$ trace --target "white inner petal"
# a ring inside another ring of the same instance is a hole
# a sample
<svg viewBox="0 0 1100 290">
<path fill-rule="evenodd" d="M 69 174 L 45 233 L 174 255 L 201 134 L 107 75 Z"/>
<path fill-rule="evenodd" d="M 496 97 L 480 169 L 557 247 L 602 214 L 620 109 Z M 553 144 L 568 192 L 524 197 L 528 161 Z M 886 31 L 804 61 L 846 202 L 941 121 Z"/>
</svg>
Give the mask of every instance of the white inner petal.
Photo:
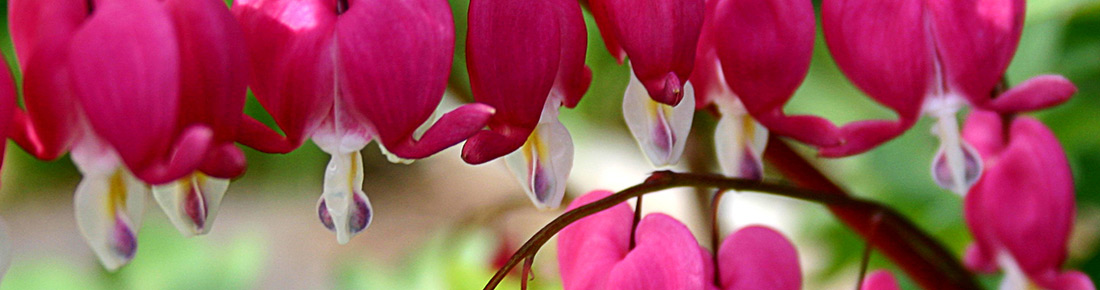
<svg viewBox="0 0 1100 290">
<path fill-rule="evenodd" d="M 557 118 L 560 102 L 552 97 L 545 106 L 539 123 L 522 147 L 518 150 L 505 156 L 507 166 L 523 187 L 525 192 L 538 209 L 553 209 L 559 207 L 565 193 L 566 183 L 572 168 L 574 150 L 571 136 L 565 127 Z"/>
<path fill-rule="evenodd" d="M 719 103 L 719 110 L 722 114 L 715 129 L 714 138 L 716 154 L 720 166 L 724 175 L 741 178 L 759 179 L 763 177 L 763 169 L 762 154 L 767 142 L 768 131 L 743 110 L 722 109 L 725 105 Z"/>
<path fill-rule="evenodd" d="M 369 226 L 371 209 L 369 200 L 361 189 L 363 182 L 364 175 L 362 163 L 362 156 L 359 150 L 351 153 L 333 154 L 326 170 L 323 193 L 319 202 L 323 202 L 324 207 L 331 218 L 337 237 L 337 241 L 341 244 L 345 244 L 350 241 L 350 238 Z M 365 214 L 367 215 L 364 225 L 357 224 L 359 215 Z M 356 198 L 362 200 L 365 208 L 361 208 L 356 202 Z"/>
<path fill-rule="evenodd" d="M 675 107 L 659 103 L 652 100 L 644 86 L 632 72 L 630 81 L 625 92 L 623 103 L 623 114 L 629 129 L 650 162 L 656 167 L 664 168 L 672 166 L 678 163 L 683 151 L 690 130 L 695 107 L 694 90 L 690 83 L 685 83 L 683 100 Z"/>
<path fill-rule="evenodd" d="M 128 263 L 136 250 L 136 233 L 140 227 L 146 194 L 148 194 L 148 188 L 122 167 L 109 172 L 87 171 L 77 188 L 74 202 L 77 224 L 89 245 L 106 268 L 112 271 Z"/>
<path fill-rule="evenodd" d="M 211 177 L 196 171 L 195 173 L 170 183 L 152 187 L 152 193 L 158 204 L 172 223 L 184 236 L 189 237 L 208 233 L 215 218 L 222 199 L 229 185 L 229 180 Z M 202 224 L 196 224 L 194 218 L 190 216 L 189 211 L 201 211 Z M 199 200 L 188 200 L 192 199 L 199 198 Z M 188 209 L 197 206 L 202 207 Z"/>
<path fill-rule="evenodd" d="M 939 186 L 952 191 L 961 196 L 965 196 L 970 187 L 980 178 L 983 168 L 980 156 L 973 147 L 968 144 L 961 138 L 956 118 L 955 111 L 940 111 L 936 114 L 937 122 L 932 132 L 939 137 L 940 143 L 939 149 L 933 160 L 931 170 L 933 178 Z"/>
</svg>

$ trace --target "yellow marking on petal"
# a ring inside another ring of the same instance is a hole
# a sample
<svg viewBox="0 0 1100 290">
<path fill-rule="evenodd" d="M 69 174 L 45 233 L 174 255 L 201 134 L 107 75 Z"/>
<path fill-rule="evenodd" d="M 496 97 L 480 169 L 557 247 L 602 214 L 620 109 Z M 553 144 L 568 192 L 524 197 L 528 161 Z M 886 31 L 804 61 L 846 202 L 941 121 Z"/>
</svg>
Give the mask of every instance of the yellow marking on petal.
<svg viewBox="0 0 1100 290">
<path fill-rule="evenodd" d="M 352 155 L 351 162 L 351 170 L 348 171 L 348 188 L 351 190 L 348 192 L 354 192 L 355 187 L 355 182 L 358 172 L 358 162 L 362 162 L 359 158 L 355 158 L 355 154 L 350 154 Z"/>
<path fill-rule="evenodd" d="M 109 186 L 108 197 L 106 206 L 108 209 L 107 213 L 112 217 L 117 216 L 117 210 L 126 207 L 127 191 L 123 177 L 123 173 L 122 169 L 117 169 L 111 176 L 109 180 Z"/>
</svg>

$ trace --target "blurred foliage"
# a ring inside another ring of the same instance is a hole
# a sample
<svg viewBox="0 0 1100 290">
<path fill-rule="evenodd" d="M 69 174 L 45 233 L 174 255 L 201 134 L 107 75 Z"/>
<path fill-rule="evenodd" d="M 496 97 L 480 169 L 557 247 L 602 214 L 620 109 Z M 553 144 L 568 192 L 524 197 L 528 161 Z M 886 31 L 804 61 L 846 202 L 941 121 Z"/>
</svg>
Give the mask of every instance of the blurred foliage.
<svg viewBox="0 0 1100 290">
<path fill-rule="evenodd" d="M 1021 44 L 1006 77 L 1013 84 L 1040 74 L 1061 73 L 1077 83 L 1081 92 L 1064 106 L 1034 114 L 1050 126 L 1065 147 L 1077 182 L 1079 212 L 1100 209 L 1100 103 L 1100 1 L 1088 0 L 1028 0 L 1028 16 Z M 255 288 L 267 253 L 262 238 L 243 234 L 226 244 L 181 239 L 170 225 L 147 225 L 140 235 L 142 250 L 132 264 L 115 273 L 87 272 L 85 267 L 60 259 L 31 260 L 14 266 L 5 278 L 2 289 L 172 289 L 181 287 L 210 289 Z M 903 136 L 866 154 L 835 160 L 819 160 L 826 172 L 856 194 L 891 205 L 960 255 L 971 239 L 963 222 L 961 198 L 935 186 L 929 176 L 929 162 L 938 144 L 929 132 L 931 122 L 924 120 Z M 479 289 L 494 271 L 488 263 L 497 241 L 487 232 L 475 231 L 458 233 L 441 233 L 428 241 L 401 267 L 354 260 L 344 261 L 332 278 L 340 289 Z M 594 73 L 592 87 L 575 110 L 563 110 L 561 118 L 574 134 L 626 134 L 619 106 L 630 72 L 607 53 L 590 13 L 584 16 L 589 29 L 588 64 Z M 839 123 L 872 118 L 893 118 L 893 114 L 857 91 L 835 67 L 819 33 L 810 74 L 786 110 L 791 113 L 816 113 Z M 38 162 L 12 144 L 4 164 L 8 177 L 17 176 L 22 183 L 4 183 L 0 206 L 8 207 L 35 196 L 38 186 L 69 186 L 79 175 L 66 156 L 55 162 Z M 827 268 L 811 279 L 840 279 L 858 264 L 865 243 L 823 210 L 806 212 L 805 232 L 821 242 L 816 246 L 828 254 Z M 310 144 L 289 155 L 269 155 L 247 150 L 251 176 L 260 177 L 261 182 L 294 182 L 304 178 L 300 172 L 320 172 L 326 157 Z M 451 0 L 457 32 L 451 90 L 460 96 L 470 96 L 464 53 L 468 0 Z M 1091 243 L 1086 253 L 1074 253 L 1067 267 L 1083 269 L 1095 281 L 1100 281 L 1100 251 L 1096 251 L 1096 236 L 1080 237 Z M 249 97 L 246 113 L 273 127 L 274 122 L 253 97 Z M 8 64 L 16 64 L 10 38 L 4 35 L 0 37 L 0 47 Z M 559 289 L 556 277 L 537 277 L 532 289 Z M 887 260 L 877 253 L 871 259 L 871 269 L 886 268 L 901 273 Z M 264 165 L 276 163 L 278 157 L 279 163 L 306 164 L 315 168 L 284 168 Z M 983 282 L 992 287 L 997 284 L 997 277 L 983 277 Z M 513 278 L 502 289 L 515 289 L 519 281 Z M 915 289 L 910 281 L 901 276 L 906 289 Z M 0 26 L 5 34 L 8 24 L 5 18 Z M 19 68 L 12 66 L 17 81 L 20 77 Z M 1097 220 L 1079 221 L 1096 226 Z M 0 9 L 7 16 L 6 2 Z M 696 134 L 710 134 L 696 129 Z M 711 122 L 710 118 L 695 118 Z"/>
</svg>

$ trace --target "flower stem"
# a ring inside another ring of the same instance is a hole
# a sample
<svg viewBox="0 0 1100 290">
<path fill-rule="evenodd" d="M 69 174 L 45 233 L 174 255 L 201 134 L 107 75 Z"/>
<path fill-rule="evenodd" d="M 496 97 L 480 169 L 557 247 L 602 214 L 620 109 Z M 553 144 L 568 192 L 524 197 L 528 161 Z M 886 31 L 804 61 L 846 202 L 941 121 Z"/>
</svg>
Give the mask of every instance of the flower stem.
<svg viewBox="0 0 1100 290">
<path fill-rule="evenodd" d="M 667 171 L 659 171 L 653 173 L 646 181 L 597 201 L 576 208 L 564 213 L 534 234 L 489 281 L 484 289 L 495 289 L 509 271 L 524 259 L 533 258 L 540 248 L 565 227 L 576 221 L 636 197 L 674 187 L 696 187 L 759 192 L 820 203 L 827 205 L 848 224 L 866 237 L 875 232 L 875 244 L 897 262 L 919 283 L 929 289 L 980 289 L 969 273 L 965 271 L 958 260 L 933 239 L 891 208 L 875 202 L 849 197 L 833 185 L 833 189 L 823 192 L 781 184 L 723 177 L 719 175 L 678 173 Z M 807 179 L 802 183 L 814 185 L 833 184 L 814 170 L 822 179 Z M 880 222 L 872 222 L 876 215 L 881 217 Z M 801 163 L 809 166 L 800 156 Z M 803 172 L 807 176 L 813 175 Z"/>
</svg>

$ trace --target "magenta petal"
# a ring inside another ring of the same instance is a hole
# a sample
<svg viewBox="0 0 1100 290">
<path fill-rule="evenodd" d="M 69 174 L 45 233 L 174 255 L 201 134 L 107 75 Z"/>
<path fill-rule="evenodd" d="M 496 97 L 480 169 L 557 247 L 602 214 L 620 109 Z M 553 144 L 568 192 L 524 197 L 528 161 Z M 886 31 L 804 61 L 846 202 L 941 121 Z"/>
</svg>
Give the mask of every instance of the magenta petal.
<svg viewBox="0 0 1100 290">
<path fill-rule="evenodd" d="M 617 39 L 615 23 L 610 18 L 610 13 L 607 2 L 614 0 L 589 0 L 589 9 L 594 18 L 601 35 L 601 38 L 610 54 L 617 60 L 619 64 L 622 64 L 626 57 L 626 53 Z"/>
<path fill-rule="evenodd" d="M 337 38 L 339 50 L 341 97 L 372 124 L 381 142 L 389 151 L 402 158 L 423 158 L 460 142 L 484 127 L 493 110 L 483 104 L 468 106 L 446 115 L 428 130 L 420 141 L 414 139 L 414 132 L 432 115 L 442 98 L 450 71 L 454 46 L 454 31 L 451 10 L 445 0 L 419 0 L 415 1 L 356 1 L 339 19 L 337 25 Z M 382 27 L 387 25 L 398 25 L 401 29 L 364 29 L 372 27 Z"/>
<path fill-rule="evenodd" d="M 143 181 L 152 185 L 158 185 L 174 181 L 192 173 L 202 164 L 207 156 L 207 152 L 211 149 L 213 141 L 213 130 L 203 125 L 194 125 L 182 131 L 181 135 L 165 158 L 155 160 L 156 162 L 149 165 L 140 167 L 130 166 L 135 176 Z"/>
<path fill-rule="evenodd" d="M 559 266 L 564 289 L 605 289 L 608 279 L 608 271 L 628 254 L 631 225 L 633 220 L 632 210 L 626 203 L 622 203 L 590 216 L 583 218 L 566 227 L 558 234 L 557 241 Z M 567 209 L 570 210 L 606 197 L 613 193 L 606 191 L 593 191 L 574 200 Z"/>
<path fill-rule="evenodd" d="M 779 232 L 763 226 L 750 226 L 739 230 L 727 237 L 720 247 L 718 253 L 718 273 L 723 289 L 730 290 L 772 289 L 779 290 L 789 289 L 796 290 L 801 288 L 801 272 L 796 248 Z"/>
<path fill-rule="evenodd" d="M 892 274 L 885 270 L 876 270 L 866 276 L 861 289 L 868 290 L 900 290 L 898 283 Z"/>
<path fill-rule="evenodd" d="M 50 160 L 60 157 L 69 147 L 83 126 L 78 109 L 79 103 L 73 94 L 68 65 L 69 39 L 65 37 L 50 40 L 50 45 L 41 46 L 38 53 L 25 62 L 23 81 L 24 104 L 27 111 L 12 137 L 18 143 L 39 159 Z"/>
<path fill-rule="evenodd" d="M 871 0 L 828 0 L 822 2 L 822 24 L 826 42 L 838 66 L 853 83 L 875 100 L 895 111 L 899 119 L 898 129 L 909 128 L 919 115 L 926 92 L 930 89 L 933 72 L 930 43 L 925 30 L 925 14 L 924 1 L 914 0 L 887 1 Z M 869 135 L 873 140 L 863 140 L 863 134 L 844 134 L 845 147 L 841 149 L 830 149 L 826 156 L 843 156 L 865 151 L 876 145 L 894 138 L 905 130 L 872 129 L 873 135 Z M 886 125 L 873 125 L 877 128 L 889 127 Z M 861 123 L 857 128 L 870 126 Z M 853 128 L 845 131 L 861 131 Z"/>
<path fill-rule="evenodd" d="M 0 90 L 0 136 L 10 136 L 13 126 L 13 115 L 16 110 L 16 87 L 8 69 L 6 61 L 0 61 Z M 4 153 L 6 144 L 0 144 L 0 165 L 2 165 Z"/>
<path fill-rule="evenodd" d="M 839 146 L 821 148 L 819 154 L 826 157 L 840 157 L 853 155 L 865 152 L 900 135 L 913 126 L 916 121 L 915 117 L 912 119 L 903 119 L 899 121 L 871 120 L 853 122 L 845 125 L 838 130 L 843 143 Z"/>
<path fill-rule="evenodd" d="M 245 102 L 248 79 L 248 58 L 243 35 L 240 26 L 221 0 L 168 0 L 163 2 L 171 15 L 179 41 L 181 67 L 180 128 L 195 123 L 207 124 L 214 130 L 215 140 L 222 142 L 232 142 L 235 138 Z"/>
<path fill-rule="evenodd" d="M 554 86 L 555 92 L 563 97 L 563 107 L 574 108 L 588 89 L 592 78 L 591 70 L 584 64 L 587 50 L 587 32 L 582 12 L 577 1 L 569 0 L 552 0 L 560 21 L 561 35 L 561 54 L 557 77 Z"/>
<path fill-rule="evenodd" d="M 669 105 L 677 105 L 683 96 L 683 86 L 690 76 L 694 65 L 695 53 L 705 14 L 705 4 L 703 0 L 605 0 L 609 20 L 615 28 L 616 38 L 630 59 L 632 67 L 637 77 L 645 86 L 650 95 L 655 101 Z"/>
<path fill-rule="evenodd" d="M 246 168 L 247 162 L 244 153 L 232 143 L 224 143 L 210 148 L 198 169 L 207 175 L 218 178 L 229 179 L 236 177 L 244 173 Z"/>
<path fill-rule="evenodd" d="M 73 88 L 95 133 L 111 144 L 126 164 L 135 171 L 150 165 L 166 151 L 175 131 L 179 105 L 179 52 L 167 11 L 158 3 L 146 1 L 106 1 L 96 6 L 96 12 L 72 39 L 73 46 L 69 52 Z"/>
<path fill-rule="evenodd" d="M 977 247 L 975 256 L 990 256 L 1000 251 L 1006 251 L 1014 259 L 1033 282 L 1046 288 L 1054 288 L 1062 264 L 1065 260 L 1068 237 L 1073 223 L 1075 209 L 1073 181 L 1069 166 L 1063 150 L 1054 136 L 1043 124 L 1033 118 L 1021 116 L 1012 121 L 1006 145 L 1002 151 L 989 154 L 982 152 L 986 168 L 981 180 L 971 189 L 965 199 L 966 219 L 975 237 Z M 977 123 L 967 125 L 966 130 L 1001 130 L 1000 123 L 989 120 L 975 119 Z M 989 140 L 980 139 L 966 141 L 980 144 Z M 964 136 L 981 136 L 967 131 Z"/>
<path fill-rule="evenodd" d="M 243 145 L 265 153 L 273 153 L 284 154 L 292 151 L 300 146 L 304 140 L 293 141 L 288 139 L 259 121 L 249 116 L 243 116 L 240 126 L 238 129 L 237 141 Z"/>
<path fill-rule="evenodd" d="M 815 30 L 813 4 L 803 0 L 780 0 L 768 1 L 746 0 L 725 0 L 717 2 L 713 26 L 704 32 L 713 34 L 715 49 L 725 76 L 725 81 L 755 119 L 777 134 L 790 136 L 800 141 L 820 146 L 834 146 L 840 143 L 835 125 L 820 117 L 808 116 L 787 117 L 783 111 L 784 106 L 806 76 L 812 55 Z"/>
<path fill-rule="evenodd" d="M 19 62 L 25 69 L 32 57 L 37 54 L 55 54 L 48 52 L 39 52 L 58 45 L 57 40 L 62 39 L 66 42 L 84 21 L 88 14 L 88 1 L 76 0 L 11 0 L 9 4 L 8 11 L 18 11 L 18 13 L 10 13 L 9 16 L 12 41 L 16 50 Z"/>
<path fill-rule="evenodd" d="M 1025 0 L 926 0 L 930 18 L 932 32 L 937 50 L 938 57 L 942 63 L 946 81 L 951 88 L 959 91 L 973 103 L 982 103 L 987 100 L 992 89 L 998 84 L 1014 54 L 1022 31 L 1025 4 Z"/>
<path fill-rule="evenodd" d="M 1071 96 L 1077 92 L 1077 88 L 1074 84 L 1064 77 L 1059 75 L 1042 75 L 1028 80 L 1019 84 L 985 104 L 978 104 L 979 108 L 983 105 L 987 109 L 1006 113 L 1032 111 L 1048 108 L 1068 101 Z"/>
<path fill-rule="evenodd" d="M 497 110 L 488 125 L 492 131 L 484 131 L 472 136 L 463 149 L 463 159 L 474 164 L 485 162 L 511 152 L 520 147 L 537 124 L 552 87 L 556 80 L 561 62 L 563 38 L 560 19 L 553 2 L 546 1 L 481 0 L 471 2 L 469 13 L 469 28 L 467 36 L 467 60 L 473 95 L 477 101 L 491 106 Z"/>
<path fill-rule="evenodd" d="M 333 35 L 336 17 L 335 1 L 307 0 L 239 0 L 234 3 L 232 9 L 243 29 L 250 56 L 251 79 L 250 86 L 256 98 L 272 116 L 281 129 L 285 132 L 290 144 L 300 144 L 329 112 L 335 99 L 334 82 Z"/>
<path fill-rule="evenodd" d="M 627 255 L 608 272 L 604 270 L 594 272 L 600 274 L 609 275 L 605 289 L 702 289 L 711 282 L 704 280 L 706 272 L 704 264 L 711 261 L 704 261 L 698 251 L 698 244 L 687 227 L 672 217 L 658 213 L 648 215 L 640 221 L 635 233 L 636 245 Z"/>
<path fill-rule="evenodd" d="M 484 104 L 477 103 L 465 105 L 445 114 L 416 141 L 411 134 L 406 139 L 397 141 L 398 143 L 385 145 L 387 150 L 402 158 L 424 158 L 465 140 L 472 135 L 479 132 L 485 125 L 493 114 L 494 109 Z"/>
</svg>

